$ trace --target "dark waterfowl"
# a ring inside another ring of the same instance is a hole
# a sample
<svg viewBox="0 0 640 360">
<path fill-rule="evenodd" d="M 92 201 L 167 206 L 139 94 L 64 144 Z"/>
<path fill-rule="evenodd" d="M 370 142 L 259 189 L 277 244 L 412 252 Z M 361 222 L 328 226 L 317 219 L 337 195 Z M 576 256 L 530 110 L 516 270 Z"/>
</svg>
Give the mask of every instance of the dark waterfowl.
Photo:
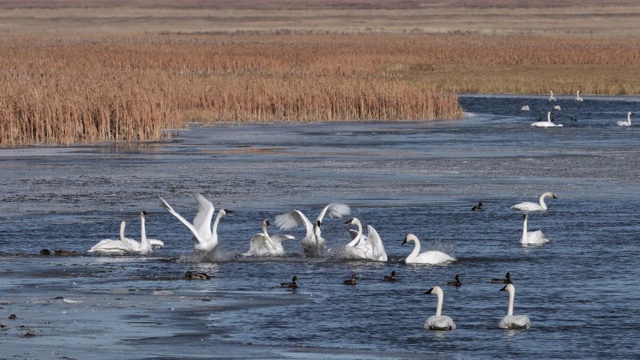
<svg viewBox="0 0 640 360">
<path fill-rule="evenodd" d="M 297 282 L 297 276 L 293 276 L 292 281 L 290 282 L 286 282 L 280 283 L 280 286 L 284 288 L 296 288 L 298 287 Z"/>
<path fill-rule="evenodd" d="M 483 206 L 482 202 L 479 202 L 479 203 L 471 208 L 472 211 L 481 211 L 483 210 Z"/>
<path fill-rule="evenodd" d="M 384 281 L 387 281 L 392 282 L 397 281 L 396 272 L 397 271 L 393 271 L 392 270 L 391 275 L 385 275 L 384 277 Z"/>
<path fill-rule="evenodd" d="M 42 255 L 47 256 L 52 254 L 51 250 L 47 249 L 44 249 L 44 248 L 40 250 L 40 255 Z"/>
<path fill-rule="evenodd" d="M 509 272 L 507 272 L 505 276 L 505 278 L 495 278 L 491 279 L 491 282 L 494 283 L 504 284 L 508 284 L 512 283 L 511 278 L 511 276 Z"/>
<path fill-rule="evenodd" d="M 185 278 L 191 280 L 201 280 L 210 279 L 210 276 L 205 273 L 199 273 L 188 271 L 185 274 Z"/>
<path fill-rule="evenodd" d="M 78 255 L 77 251 L 73 250 L 74 251 L 60 250 L 54 250 L 54 255 L 59 256 L 76 256 Z"/>
<path fill-rule="evenodd" d="M 456 280 L 447 282 L 448 287 L 449 286 L 453 286 L 458 287 L 462 286 L 462 284 L 460 280 L 460 275 L 458 274 L 455 275 L 455 279 Z"/>
<path fill-rule="evenodd" d="M 348 285 L 356 285 L 357 283 L 356 278 L 357 280 L 357 276 L 354 274 L 353 274 L 350 279 L 345 280 L 344 279 L 343 284 Z"/>
</svg>

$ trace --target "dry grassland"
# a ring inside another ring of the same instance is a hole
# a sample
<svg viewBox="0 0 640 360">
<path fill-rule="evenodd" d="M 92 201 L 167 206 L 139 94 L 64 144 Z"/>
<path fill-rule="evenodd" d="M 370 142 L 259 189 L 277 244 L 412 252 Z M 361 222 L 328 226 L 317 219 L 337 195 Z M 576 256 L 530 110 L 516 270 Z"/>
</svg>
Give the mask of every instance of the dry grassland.
<svg viewBox="0 0 640 360">
<path fill-rule="evenodd" d="M 0 83 L 0 147 L 30 144 L 66 144 L 116 140 L 145 141 L 162 139 L 167 128 L 180 128 L 185 121 L 320 121 L 372 119 L 413 119 L 458 118 L 462 115 L 455 93 L 547 93 L 572 94 L 579 89 L 584 94 L 640 94 L 640 21 L 640 4 L 629 0 L 613 1 L 604 6 L 593 0 L 536 0 L 515 8 L 512 1 L 494 0 L 437 2 L 433 0 L 415 1 L 293 1 L 281 0 L 247 1 L 86 0 L 0 0 Z"/>
</svg>

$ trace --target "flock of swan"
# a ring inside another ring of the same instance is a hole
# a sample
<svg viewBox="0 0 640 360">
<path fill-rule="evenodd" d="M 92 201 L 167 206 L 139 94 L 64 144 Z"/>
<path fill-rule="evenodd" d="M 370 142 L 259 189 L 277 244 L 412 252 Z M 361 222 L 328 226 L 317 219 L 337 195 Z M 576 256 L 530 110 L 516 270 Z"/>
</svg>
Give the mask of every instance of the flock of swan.
<svg viewBox="0 0 640 360">
<path fill-rule="evenodd" d="M 564 126 L 561 124 L 553 123 L 552 112 L 548 110 L 547 115 L 547 122 L 540 119 L 538 121 L 531 123 L 531 127 L 545 128 L 562 127 Z M 630 110 L 627 114 L 627 120 L 625 121 L 621 120 L 616 122 L 617 126 L 627 127 L 631 126 L 631 117 L 633 114 Z M 580 95 L 580 90 L 577 90 L 575 101 L 579 102 L 583 102 L 584 100 Z M 550 96 L 548 100 L 551 102 L 556 102 L 557 100 L 553 92 L 554 91 L 550 91 Z M 523 105 L 521 108 L 522 111 L 529 111 L 530 109 L 529 105 Z M 556 105 L 552 107 L 555 110 L 560 111 L 561 109 L 560 105 Z M 576 120 L 574 117 L 572 120 Z"/>
<path fill-rule="evenodd" d="M 303 225 L 306 233 L 301 243 L 305 257 L 317 257 L 327 254 L 326 240 L 322 237 L 321 227 L 325 217 L 340 218 L 350 214 L 350 206 L 339 203 L 331 203 L 324 207 L 313 223 L 299 210 L 294 210 L 275 216 L 275 224 L 281 229 L 291 229 Z M 196 241 L 193 251 L 209 253 L 215 252 L 219 244 L 217 231 L 218 225 L 222 217 L 232 212 L 226 209 L 219 210 L 214 220 L 215 209 L 212 203 L 200 194 L 196 194 L 198 210 L 193 222 L 188 221 L 171 207 L 167 201 L 160 197 L 162 205 L 190 231 Z M 336 253 L 342 258 L 387 262 L 387 257 L 382 240 L 377 232 L 371 225 L 367 226 L 367 232 L 365 236 L 361 221 L 354 217 L 347 221 L 345 225 L 357 227 L 349 230 L 351 241 Z M 141 242 L 125 237 L 125 221 L 121 222 L 119 240 L 105 239 L 100 241 L 87 251 L 91 253 L 98 253 L 110 255 L 131 253 L 148 254 L 155 248 L 165 247 L 161 240 L 147 238 L 145 224 L 146 211 L 142 211 L 140 215 L 141 221 Z M 266 256 L 282 256 L 286 253 L 281 242 L 296 239 L 290 235 L 269 235 L 268 228 L 271 224 L 269 220 L 263 220 L 262 225 L 262 232 L 256 234 L 249 240 L 249 251 L 240 255 L 257 257 Z M 512 206 L 511 209 L 522 212 L 524 221 L 522 237 L 520 242 L 522 246 L 543 245 L 549 241 L 540 230 L 528 232 L 528 218 L 530 213 L 548 210 L 544 199 L 558 199 L 552 192 L 546 192 L 539 197 L 538 202 L 522 202 Z M 414 242 L 414 249 L 405 259 L 406 264 L 442 265 L 456 261 L 455 257 L 440 251 L 432 250 L 421 252 L 421 243 L 416 235 L 409 233 L 404 239 L 402 245 Z M 509 292 L 509 305 L 507 314 L 500 323 L 500 328 L 511 329 L 528 329 L 531 323 L 526 315 L 513 315 L 515 289 L 508 272 L 505 279 L 493 279 L 492 282 L 506 284 L 501 290 Z M 436 314 L 426 320 L 424 327 L 430 330 L 453 330 L 457 327 L 450 317 L 442 315 L 444 292 L 439 286 L 435 286 L 426 293 L 438 295 Z M 207 274 L 187 272 L 184 276 L 188 279 L 208 279 Z M 281 287 L 298 288 L 295 275 L 291 282 L 281 283 Z M 458 287 L 462 285 L 457 274 L 456 280 L 446 284 Z M 356 276 L 343 282 L 348 285 L 356 285 Z M 479 203 L 471 209 L 481 212 L 483 203 Z M 396 280 L 394 271 L 390 276 L 385 276 L 386 281 Z"/>
</svg>

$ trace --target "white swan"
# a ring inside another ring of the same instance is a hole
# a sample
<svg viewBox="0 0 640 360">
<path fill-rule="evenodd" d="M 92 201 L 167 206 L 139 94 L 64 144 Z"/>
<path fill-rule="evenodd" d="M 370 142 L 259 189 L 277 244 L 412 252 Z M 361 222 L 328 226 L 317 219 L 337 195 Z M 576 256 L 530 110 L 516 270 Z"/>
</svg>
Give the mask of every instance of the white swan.
<svg viewBox="0 0 640 360">
<path fill-rule="evenodd" d="M 124 228 L 121 228 L 120 240 L 128 245 L 130 251 L 136 252 L 140 252 L 141 247 L 141 243 L 139 243 L 135 240 L 131 238 L 124 237 Z M 150 250 L 157 248 L 164 248 L 164 242 L 160 240 L 147 238 L 150 246 Z M 146 238 L 146 230 L 145 226 L 144 218 L 142 218 L 141 223 L 141 232 Z M 144 212 L 145 217 L 147 212 Z"/>
<path fill-rule="evenodd" d="M 443 301 L 444 294 L 442 289 L 438 286 L 434 286 L 424 294 L 433 294 L 437 295 L 438 300 L 437 305 L 436 314 L 430 317 L 426 320 L 424 325 L 425 329 L 430 330 L 443 330 L 448 331 L 456 329 L 456 326 L 451 317 L 445 315 L 441 315 L 442 311 Z"/>
<path fill-rule="evenodd" d="M 191 231 L 198 243 L 193 247 L 197 250 L 208 252 L 213 252 L 218 245 L 218 241 L 217 228 L 221 217 L 228 214 L 233 213 L 229 210 L 223 209 L 219 211 L 214 222 L 213 227 L 211 227 L 211 221 L 215 210 L 213 204 L 201 195 L 197 193 L 196 197 L 198 204 L 198 212 L 192 223 L 188 221 L 178 213 L 161 197 L 160 198 L 164 207 L 187 227 Z"/>
<path fill-rule="evenodd" d="M 380 237 L 376 230 L 372 226 L 368 225 L 368 234 L 366 237 L 363 233 L 363 228 L 361 223 L 358 218 L 353 218 L 344 223 L 347 225 L 356 225 L 358 230 L 355 233 L 351 232 L 352 236 L 352 241 L 344 247 L 344 254 L 347 258 L 356 259 L 365 259 L 384 262 L 387 262 L 387 255 Z"/>
<path fill-rule="evenodd" d="M 633 113 L 632 112 L 628 112 L 627 117 L 627 121 L 618 121 L 617 124 L 619 126 L 631 126 L 631 115 L 633 115 Z"/>
<path fill-rule="evenodd" d="M 294 240 L 295 237 L 288 235 L 269 235 L 267 229 L 270 223 L 267 219 L 262 222 L 262 232 L 253 236 L 250 241 L 250 248 L 248 252 L 243 254 L 245 256 L 281 256 L 285 255 L 285 251 L 282 245 L 282 242 L 288 240 Z"/>
<path fill-rule="evenodd" d="M 551 117 L 551 112 L 549 111 L 547 115 L 547 121 L 538 121 L 531 124 L 532 127 L 541 127 L 545 128 L 550 127 L 563 127 L 563 125 L 561 124 L 556 124 L 552 122 Z"/>
<path fill-rule="evenodd" d="M 319 256 L 325 250 L 326 240 L 321 235 L 321 231 L 320 227 L 325 216 L 341 218 L 344 215 L 350 215 L 350 209 L 348 205 L 339 203 L 332 203 L 325 206 L 313 224 L 309 220 L 299 209 L 275 216 L 275 224 L 281 229 L 287 230 L 295 227 L 301 225 L 305 226 L 306 233 L 301 242 L 304 252 L 306 256 Z"/>
<path fill-rule="evenodd" d="M 556 101 L 556 99 L 553 93 L 553 91 L 550 91 L 550 94 L 549 101 Z"/>
<path fill-rule="evenodd" d="M 124 243 L 125 241 L 129 248 L 129 252 L 134 252 L 142 254 L 147 254 L 151 252 L 152 248 L 151 244 L 149 240 L 146 236 L 145 220 L 147 213 L 145 210 L 140 213 L 141 221 L 141 240 L 139 243 L 135 240 L 128 238 L 124 238 L 121 233 L 121 238 Z"/>
<path fill-rule="evenodd" d="M 583 102 L 583 98 L 581 97 L 580 96 L 580 90 L 577 90 L 576 97 L 576 101 L 581 102 Z"/>
<path fill-rule="evenodd" d="M 130 249 L 129 245 L 123 241 L 126 222 L 122 220 L 120 227 L 120 240 L 105 239 L 100 241 L 88 250 L 89 253 L 98 252 L 98 253 L 115 254 L 123 254 L 127 253 Z"/>
<path fill-rule="evenodd" d="M 529 329 L 531 326 L 530 319 L 525 315 L 513 315 L 514 302 L 515 294 L 515 288 L 513 284 L 509 283 L 499 291 L 507 291 L 509 294 L 509 301 L 508 312 L 499 323 L 499 327 L 505 329 Z"/>
<path fill-rule="evenodd" d="M 530 109 L 531 108 L 527 105 L 524 105 L 521 107 L 521 111 L 529 111 Z"/>
<path fill-rule="evenodd" d="M 402 245 L 404 245 L 412 240 L 415 244 L 414 249 L 409 256 L 405 259 L 405 263 L 410 264 L 422 264 L 439 265 L 448 263 L 457 260 L 447 254 L 440 251 L 427 251 L 423 253 L 420 253 L 421 246 L 418 238 L 413 234 L 408 234 L 405 238 Z"/>
<path fill-rule="evenodd" d="M 524 220 L 523 225 L 523 232 L 522 237 L 520 242 L 523 246 L 532 245 L 542 245 L 548 243 L 550 240 L 546 238 L 544 234 L 540 230 L 529 232 L 527 231 L 528 213 L 523 215 Z"/>
<path fill-rule="evenodd" d="M 559 105 L 555 105 L 553 108 L 556 110 L 561 111 L 561 106 Z"/>
<path fill-rule="evenodd" d="M 518 210 L 524 213 L 527 213 L 537 211 L 546 211 L 547 207 L 544 199 L 548 197 L 550 198 L 557 199 L 557 197 L 551 192 L 546 192 L 541 195 L 539 199 L 539 203 L 527 202 L 523 202 L 512 206 L 511 209 Z"/>
</svg>

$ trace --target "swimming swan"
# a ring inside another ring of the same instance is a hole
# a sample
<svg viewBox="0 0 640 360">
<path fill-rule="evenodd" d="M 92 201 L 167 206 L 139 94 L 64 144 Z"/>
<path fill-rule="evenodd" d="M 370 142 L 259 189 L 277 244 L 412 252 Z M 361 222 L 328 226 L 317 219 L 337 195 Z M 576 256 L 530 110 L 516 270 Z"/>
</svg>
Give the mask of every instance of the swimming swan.
<svg viewBox="0 0 640 360">
<path fill-rule="evenodd" d="M 413 234 L 408 234 L 405 238 L 402 245 L 404 245 L 412 240 L 415 244 L 414 250 L 411 253 L 405 260 L 405 264 L 420 264 L 439 265 L 448 263 L 456 260 L 456 259 L 440 251 L 427 251 L 423 253 L 420 253 L 420 249 L 421 247 L 419 239 Z"/>
<path fill-rule="evenodd" d="M 522 237 L 520 242 L 523 246 L 532 245 L 543 245 L 549 242 L 550 240 L 546 238 L 544 234 L 540 230 L 529 232 L 527 231 L 528 213 L 523 215 L 524 220 L 523 225 L 523 232 Z"/>
<path fill-rule="evenodd" d="M 530 320 L 527 315 L 513 315 L 514 302 L 515 294 L 515 288 L 513 284 L 509 283 L 499 291 L 507 291 L 509 294 L 509 299 L 508 314 L 499 322 L 499 327 L 505 329 L 529 329 L 531 325 Z"/>
<path fill-rule="evenodd" d="M 617 124 L 619 126 L 627 126 L 625 127 L 631 126 L 631 115 L 633 115 L 633 113 L 632 112 L 628 112 L 627 117 L 627 121 L 618 121 Z"/>
<path fill-rule="evenodd" d="M 576 101 L 581 102 L 583 102 L 583 98 L 580 97 L 580 90 L 577 90 L 576 97 Z"/>
<path fill-rule="evenodd" d="M 282 245 L 282 242 L 288 240 L 294 240 L 295 237 L 288 235 L 274 235 L 272 236 L 268 234 L 267 229 L 270 225 L 270 223 L 267 219 L 262 222 L 262 232 L 253 236 L 250 241 L 250 247 L 249 252 L 242 254 L 246 256 L 281 256 L 285 255 L 285 251 Z"/>
<path fill-rule="evenodd" d="M 351 242 L 346 245 L 344 251 L 346 257 L 353 259 L 365 259 L 384 262 L 387 262 L 387 255 L 380 237 L 376 230 L 372 226 L 368 225 L 368 234 L 366 237 L 363 233 L 362 223 L 357 218 L 353 218 L 344 223 L 347 225 L 356 225 L 358 230 L 353 237 Z"/>
<path fill-rule="evenodd" d="M 341 218 L 344 215 L 350 215 L 350 209 L 348 205 L 339 203 L 331 203 L 324 207 L 313 224 L 309 220 L 299 209 L 275 216 L 275 223 L 280 229 L 287 230 L 295 227 L 301 225 L 305 226 L 306 233 L 301 242 L 305 256 L 319 256 L 324 250 L 326 243 L 325 239 L 321 235 L 321 231 L 320 227 L 325 216 Z"/>
<path fill-rule="evenodd" d="M 556 101 L 556 99 L 553 93 L 553 91 L 550 91 L 550 94 L 549 101 Z"/>
<path fill-rule="evenodd" d="M 124 233 L 126 225 L 126 221 L 122 221 L 120 228 L 120 239 L 118 240 L 106 239 L 102 240 L 89 249 L 88 252 L 91 253 L 95 252 L 109 254 L 123 254 L 127 253 L 130 249 L 129 245 L 125 242 L 121 240 L 125 238 Z"/>
<path fill-rule="evenodd" d="M 127 244 L 129 248 L 129 252 L 134 252 L 142 254 L 147 254 L 151 252 L 152 248 L 151 244 L 149 240 L 146 236 L 145 220 L 147 213 L 145 210 L 140 213 L 141 221 L 141 241 L 139 242 L 133 239 L 123 237 L 123 232 L 121 235 L 121 240 Z"/>
<path fill-rule="evenodd" d="M 521 107 L 521 111 L 529 111 L 530 109 L 531 108 L 527 105 L 524 105 Z"/>
<path fill-rule="evenodd" d="M 511 209 L 518 210 L 524 213 L 527 213 L 537 211 L 546 211 L 547 207 L 544 199 L 548 197 L 550 198 L 557 199 L 557 197 L 551 192 L 546 192 L 540 196 L 538 204 L 531 202 L 525 202 L 519 203 L 511 207 Z"/>
<path fill-rule="evenodd" d="M 556 124 L 552 122 L 551 117 L 551 111 L 549 111 L 547 115 L 547 121 L 538 121 L 531 124 L 532 127 L 540 127 L 544 128 L 553 127 L 563 127 L 563 125 L 561 124 Z"/>
<path fill-rule="evenodd" d="M 433 287 L 424 294 L 433 294 L 437 295 L 438 299 L 436 313 L 435 315 L 431 316 L 426 320 L 424 325 L 425 329 L 430 330 L 442 330 L 446 331 L 455 330 L 456 326 L 451 317 L 445 315 L 441 315 L 442 311 L 443 301 L 444 294 L 442 289 L 438 286 Z"/>
<path fill-rule="evenodd" d="M 160 198 L 164 207 L 191 231 L 198 243 L 193 247 L 197 250 L 208 252 L 213 252 L 218 245 L 218 240 L 217 229 L 221 216 L 233 213 L 230 211 L 222 208 L 218 213 L 214 222 L 213 227 L 211 227 L 211 222 L 214 212 L 214 205 L 200 194 L 196 194 L 196 199 L 198 203 L 198 212 L 193 221 L 193 224 L 188 221 L 178 213 L 161 197 Z"/>
</svg>

